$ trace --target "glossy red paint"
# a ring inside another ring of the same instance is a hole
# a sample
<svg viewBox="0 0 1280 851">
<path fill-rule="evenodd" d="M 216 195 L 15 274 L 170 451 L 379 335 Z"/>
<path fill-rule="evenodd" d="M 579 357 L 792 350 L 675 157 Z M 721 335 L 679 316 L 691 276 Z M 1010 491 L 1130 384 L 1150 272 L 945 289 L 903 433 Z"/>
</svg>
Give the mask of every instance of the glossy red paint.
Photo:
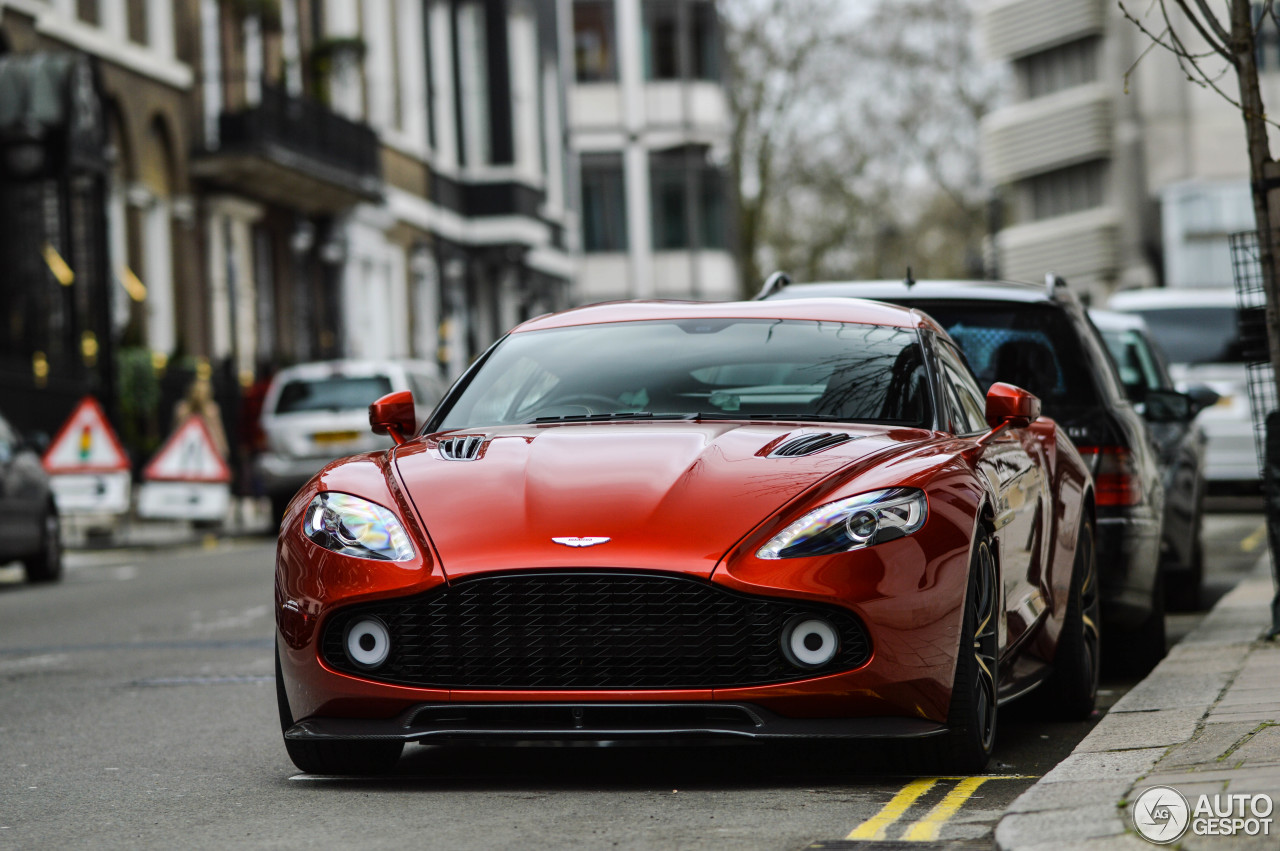
<svg viewBox="0 0 1280 851">
<path fill-rule="evenodd" d="M 994 427 L 1007 423 L 1016 428 L 1025 428 L 1040 416 L 1041 404 L 1039 399 L 1024 389 L 1002 382 L 998 382 L 991 385 L 986 397 L 986 417 L 988 424 Z"/>
<path fill-rule="evenodd" d="M 415 405 L 412 392 L 405 390 L 385 395 L 369 406 L 369 419 L 371 430 L 376 434 L 390 434 L 397 445 L 403 443 L 406 436 L 411 435 L 416 426 Z"/>
<path fill-rule="evenodd" d="M 907 717 L 947 721 L 973 545 L 979 527 L 994 528 L 1005 601 L 1042 597 L 1047 608 L 1030 620 L 1011 608 L 1000 612 L 1001 658 L 1042 666 L 1057 647 L 1080 520 L 1090 515 L 1091 483 L 1076 451 L 1050 420 L 1038 419 L 1038 400 L 1016 387 L 994 385 L 986 409 L 1001 433 L 961 437 L 920 429 L 836 423 L 637 421 L 508 426 L 421 436 L 391 450 L 331 464 L 299 493 L 285 517 L 278 546 L 276 603 L 282 671 L 293 718 L 391 718 L 419 703 L 749 702 L 790 718 Z M 330 669 L 320 658 L 318 639 L 329 614 L 355 602 L 412 595 L 454 580 L 494 571 L 579 568 L 662 571 L 700 577 L 735 591 L 838 605 L 858 616 L 870 635 L 873 656 L 856 670 L 757 687 L 731 689 L 547 691 L 418 688 L 386 684 Z M 917 533 L 861 550 L 808 558 L 761 559 L 756 554 L 774 535 L 814 508 L 853 495 L 893 487 L 919 488 L 927 494 L 927 518 Z M 939 329 L 924 315 L 876 303 L 815 299 L 720 305 L 657 303 L 600 305 L 529 321 L 513 333 L 589 323 L 692 316 L 821 319 Z M 411 562 L 379 562 L 337 555 L 302 535 L 302 513 L 317 493 L 328 490 L 354 494 L 390 509 L 403 522 L 416 552 Z M 765 457 L 786 435 L 818 431 L 846 432 L 854 439 L 812 455 L 783 459 Z M 438 451 L 441 437 L 482 434 L 483 444 L 475 461 L 446 460 Z M 608 545 L 575 549 L 551 542 L 561 536 L 609 536 Z"/>
</svg>

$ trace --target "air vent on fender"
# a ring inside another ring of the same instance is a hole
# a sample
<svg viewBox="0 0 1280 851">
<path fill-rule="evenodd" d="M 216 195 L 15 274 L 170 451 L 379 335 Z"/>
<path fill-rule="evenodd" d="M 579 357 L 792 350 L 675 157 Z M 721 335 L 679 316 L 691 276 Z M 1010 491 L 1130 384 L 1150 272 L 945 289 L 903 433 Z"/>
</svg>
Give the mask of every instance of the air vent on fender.
<svg viewBox="0 0 1280 851">
<path fill-rule="evenodd" d="M 844 433 L 821 432 L 803 434 L 785 440 L 771 451 L 767 457 L 773 458 L 780 457 L 798 457 L 813 454 L 854 439 L 851 435 Z"/>
<path fill-rule="evenodd" d="M 458 461 L 469 461 L 477 458 L 484 440 L 484 435 L 468 435 L 443 439 L 438 442 L 438 450 L 444 459 Z"/>
</svg>

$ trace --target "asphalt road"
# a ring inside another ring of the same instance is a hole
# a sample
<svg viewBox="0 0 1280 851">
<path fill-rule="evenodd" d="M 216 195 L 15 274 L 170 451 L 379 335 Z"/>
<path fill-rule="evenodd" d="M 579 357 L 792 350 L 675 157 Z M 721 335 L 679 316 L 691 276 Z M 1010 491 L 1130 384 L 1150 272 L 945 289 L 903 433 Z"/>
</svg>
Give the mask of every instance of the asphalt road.
<svg viewBox="0 0 1280 851">
<path fill-rule="evenodd" d="M 270 636 L 272 541 L 224 542 L 208 549 L 74 553 L 64 583 L 46 588 L 22 585 L 18 567 L 0 567 L 0 849 L 143 848 L 561 848 L 778 849 L 874 847 L 874 840 L 935 840 L 950 846 L 990 847 L 994 825 L 1009 801 L 1069 753 L 1095 722 L 1046 723 L 1016 705 L 1001 713 L 998 750 L 985 778 L 921 778 L 900 772 L 895 748 L 768 747 L 410 748 L 392 777 L 371 781 L 300 776 L 283 751 L 275 709 Z M 1210 600 L 1226 592 L 1266 548 L 1257 514 L 1214 514 L 1207 519 Z M 1133 683 L 1107 680 L 1101 702 L 1104 711 Z M 1170 632 L 1182 636 L 1202 615 L 1170 615 Z"/>
</svg>

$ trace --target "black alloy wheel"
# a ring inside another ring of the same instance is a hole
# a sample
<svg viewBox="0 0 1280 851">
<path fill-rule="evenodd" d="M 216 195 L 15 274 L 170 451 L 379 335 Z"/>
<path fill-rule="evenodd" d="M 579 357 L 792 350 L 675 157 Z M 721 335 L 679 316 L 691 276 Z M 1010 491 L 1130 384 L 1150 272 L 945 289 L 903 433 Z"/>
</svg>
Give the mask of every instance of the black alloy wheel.
<svg viewBox="0 0 1280 851">
<path fill-rule="evenodd" d="M 1073 566 L 1065 617 L 1054 659 L 1053 672 L 1040 691 L 1040 706 L 1049 716 L 1068 720 L 1084 720 L 1090 716 L 1095 706 L 1101 670 L 1100 600 L 1095 539 L 1092 522 L 1082 519 Z"/>
<path fill-rule="evenodd" d="M 985 768 L 994 746 L 998 708 L 997 688 L 998 660 L 999 581 L 989 533 L 983 530 L 972 554 L 965 604 L 963 627 L 947 724 L 949 729 L 945 735 L 929 740 L 934 750 L 934 764 L 943 771 L 954 773 L 979 773 Z"/>
</svg>

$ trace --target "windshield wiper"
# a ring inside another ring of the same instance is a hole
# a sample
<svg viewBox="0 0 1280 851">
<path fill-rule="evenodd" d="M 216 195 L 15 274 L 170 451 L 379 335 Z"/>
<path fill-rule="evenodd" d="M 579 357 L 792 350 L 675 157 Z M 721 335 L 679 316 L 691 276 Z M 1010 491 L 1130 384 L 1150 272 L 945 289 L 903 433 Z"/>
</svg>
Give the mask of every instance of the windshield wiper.
<svg viewBox="0 0 1280 851">
<path fill-rule="evenodd" d="M 588 414 L 579 414 L 537 417 L 525 422 L 533 423 L 606 421 L 625 419 L 650 419 L 685 420 L 697 418 L 698 414 L 674 413 L 657 413 L 641 411 L 623 412 Z"/>
</svg>

